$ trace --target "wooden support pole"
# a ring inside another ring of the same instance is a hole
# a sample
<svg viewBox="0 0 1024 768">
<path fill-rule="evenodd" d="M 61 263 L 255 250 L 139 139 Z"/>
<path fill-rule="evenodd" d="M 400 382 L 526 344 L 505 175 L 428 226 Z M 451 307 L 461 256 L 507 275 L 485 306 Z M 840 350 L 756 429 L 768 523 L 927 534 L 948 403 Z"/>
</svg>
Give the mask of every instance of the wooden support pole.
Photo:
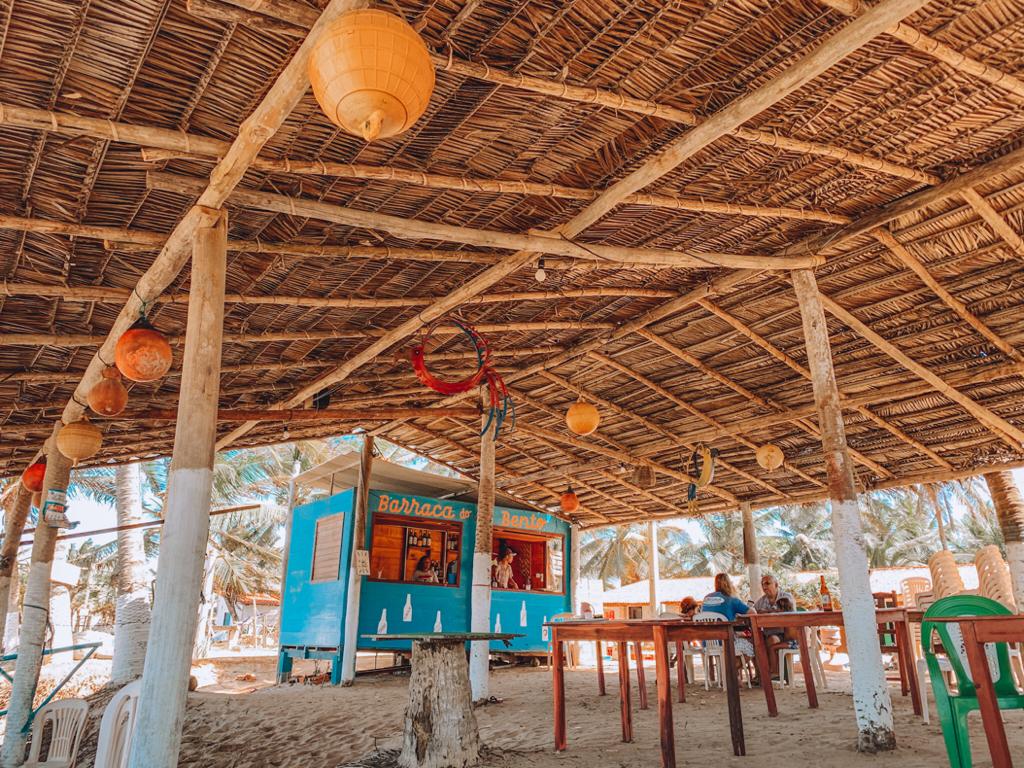
<svg viewBox="0 0 1024 768">
<path fill-rule="evenodd" d="M 46 523 L 44 518 L 46 506 L 51 503 L 62 509 L 66 501 L 66 494 L 70 479 L 71 461 L 62 455 L 56 447 L 56 435 L 63 425 L 57 421 L 47 444 L 47 463 L 41 497 L 44 508 L 40 510 L 40 521 L 34 536 L 27 583 L 22 604 L 23 621 L 19 639 L 18 653 L 5 723 L 5 731 L 0 762 L 4 768 L 16 768 L 24 763 L 31 714 L 42 662 L 48 621 L 51 590 L 51 575 L 57 539 L 58 529 Z"/>
<path fill-rule="evenodd" d="M 472 573 L 470 631 L 487 633 L 491 631 L 491 560 L 495 498 L 495 456 L 496 438 L 492 428 L 480 435 L 479 476 L 476 526 Z M 489 641 L 472 641 L 470 650 L 469 671 L 473 702 L 483 702 L 489 698 Z M 485 410 L 489 405 L 486 390 L 481 390 L 481 402 Z M 487 427 L 488 419 L 485 412 L 481 421 L 482 429 Z"/>
<path fill-rule="evenodd" d="M 179 406 L 159 556 L 152 623 L 129 762 L 130 768 L 174 768 L 178 761 L 192 651 L 197 624 L 209 524 L 224 307 L 227 217 L 223 212 L 213 224 L 196 230 L 191 273 L 193 293 L 189 306 Z"/>
<path fill-rule="evenodd" d="M 578 523 L 574 522 L 570 526 L 570 535 L 569 551 L 570 559 L 568 576 L 570 581 L 569 585 L 571 598 L 572 613 L 577 616 L 582 616 L 581 575 L 581 529 Z"/>
<path fill-rule="evenodd" d="M 842 598 L 842 606 L 850 662 L 854 704 L 858 728 L 857 750 L 871 752 L 895 749 L 892 704 L 885 676 L 875 618 L 875 608 L 869 579 L 868 564 L 851 460 L 849 456 L 823 306 L 813 271 L 796 271 L 792 276 L 800 308 L 827 472 L 832 511 L 832 527 Z"/>
<path fill-rule="evenodd" d="M 1006 559 L 1009 567 L 1015 602 L 1019 613 L 1024 613 L 1024 498 L 1011 470 L 986 473 L 984 477 L 989 489 L 1006 547 Z"/>
<path fill-rule="evenodd" d="M 355 682 L 359 624 L 361 587 L 363 579 L 368 573 L 360 569 L 359 564 L 362 559 L 368 566 L 369 558 L 366 531 L 374 449 L 374 436 L 364 432 L 361 446 L 359 470 L 354 502 L 353 538 L 345 614 L 345 632 L 342 651 L 341 685 L 350 686 Z"/>
<path fill-rule="evenodd" d="M 752 509 L 749 501 L 743 501 L 740 505 L 742 520 L 743 555 L 746 568 L 751 600 L 756 601 L 762 595 L 761 580 L 761 569 Z"/>
<path fill-rule="evenodd" d="M 659 564 L 658 537 L 658 525 L 656 520 L 649 520 L 648 525 L 649 598 L 650 618 L 658 618 L 660 569 Z M 638 658 L 638 663 L 642 664 L 642 658 Z"/>
<path fill-rule="evenodd" d="M 8 608 L 12 591 L 11 587 L 17 570 L 17 558 L 20 540 L 30 511 L 32 494 L 17 480 L 18 485 L 16 490 L 5 499 L 4 520 L 4 538 L 0 550 L 0 650 L 4 650 L 7 624 L 10 617 Z M 14 611 L 14 620 L 18 621 L 17 610 Z M 20 589 L 20 581 L 19 587 L 14 593 L 16 597 Z"/>
<path fill-rule="evenodd" d="M 118 464 L 115 468 L 115 505 L 117 517 L 117 563 L 114 632 L 114 649 L 111 664 L 111 683 L 125 684 L 140 677 L 143 671 L 151 621 L 150 588 L 151 584 L 147 567 L 144 535 L 141 529 L 143 509 L 142 500 L 142 465 L 138 462 Z"/>
</svg>

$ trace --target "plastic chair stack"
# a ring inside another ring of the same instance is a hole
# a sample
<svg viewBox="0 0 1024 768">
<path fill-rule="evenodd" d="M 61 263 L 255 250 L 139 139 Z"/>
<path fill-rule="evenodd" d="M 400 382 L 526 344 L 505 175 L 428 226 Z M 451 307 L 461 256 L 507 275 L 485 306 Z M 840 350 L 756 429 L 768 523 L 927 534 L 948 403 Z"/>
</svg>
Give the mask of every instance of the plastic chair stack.
<svg viewBox="0 0 1024 768">
<path fill-rule="evenodd" d="M 940 550 L 929 558 L 928 564 L 932 577 L 932 590 L 935 600 L 962 593 L 965 589 L 960 573 L 952 553 L 947 550 Z"/>
<path fill-rule="evenodd" d="M 999 549 L 996 545 L 989 545 L 976 552 L 975 561 L 979 579 L 979 593 L 983 596 L 1001 603 L 1012 611 L 1016 611 L 1016 607 L 1009 568 Z"/>
</svg>

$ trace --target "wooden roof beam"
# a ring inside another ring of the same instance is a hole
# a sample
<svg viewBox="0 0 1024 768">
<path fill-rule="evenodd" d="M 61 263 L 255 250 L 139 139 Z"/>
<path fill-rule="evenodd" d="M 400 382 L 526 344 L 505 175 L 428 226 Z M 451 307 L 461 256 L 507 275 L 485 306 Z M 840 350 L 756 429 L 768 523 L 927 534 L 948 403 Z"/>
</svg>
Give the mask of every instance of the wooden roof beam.
<svg viewBox="0 0 1024 768">
<path fill-rule="evenodd" d="M 703 119 L 692 112 L 680 108 L 595 87 L 570 85 L 563 82 L 508 72 L 484 63 L 468 61 L 449 52 L 432 54 L 435 64 L 440 70 L 502 86 L 587 105 L 595 105 L 622 112 L 655 117 L 672 122 L 693 127 L 700 125 Z M 935 184 L 940 180 L 934 175 L 842 147 L 780 136 L 772 132 L 736 126 L 727 133 L 741 140 L 794 153 L 823 157 L 923 184 Z M 259 12 L 302 28 L 313 22 L 309 7 L 294 0 L 277 0 L 274 9 L 264 5 Z M 248 8 L 252 0 L 223 0 L 228 4 Z M 913 11 L 893 14 L 899 19 Z"/>
<path fill-rule="evenodd" d="M 1000 88 L 1019 97 L 1024 97 L 1024 81 L 1015 76 L 992 67 L 979 60 L 960 52 L 921 32 L 912 26 L 901 21 L 888 28 L 885 33 L 905 43 L 913 49 L 932 57 L 958 72 L 973 77 Z M 826 5 L 848 16 L 860 16 L 870 8 L 860 0 L 819 0 Z"/>
<path fill-rule="evenodd" d="M 992 206 L 989 202 L 972 187 L 968 187 L 961 192 L 962 197 L 1002 240 L 1013 249 L 1018 256 L 1024 257 L 1024 240 Z"/>
</svg>

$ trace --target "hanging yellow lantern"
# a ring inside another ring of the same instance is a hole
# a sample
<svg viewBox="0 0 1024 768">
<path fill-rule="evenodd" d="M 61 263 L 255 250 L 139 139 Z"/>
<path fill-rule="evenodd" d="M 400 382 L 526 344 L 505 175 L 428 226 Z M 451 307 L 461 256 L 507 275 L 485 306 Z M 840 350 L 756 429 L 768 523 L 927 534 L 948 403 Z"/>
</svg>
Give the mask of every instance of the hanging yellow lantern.
<svg viewBox="0 0 1024 768">
<path fill-rule="evenodd" d="M 597 429 L 600 419 L 599 413 L 595 405 L 579 400 L 569 407 L 566 416 L 566 423 L 570 431 L 578 435 L 584 436 L 592 433 Z"/>
<path fill-rule="evenodd" d="M 422 116 L 430 100 L 435 82 L 435 75 L 429 52 L 421 37 L 406 21 L 391 13 L 376 8 L 347 11 L 325 30 L 315 45 L 310 57 L 308 71 L 315 97 L 328 118 L 345 131 L 371 141 L 396 135 L 406 130 Z"/>
<path fill-rule="evenodd" d="M 102 445 L 102 431 L 83 417 L 81 420 L 63 426 L 58 433 L 56 439 L 57 448 L 62 454 L 74 463 L 90 458 L 98 452 Z"/>
<path fill-rule="evenodd" d="M 570 485 L 560 498 L 560 507 L 563 513 L 570 514 L 576 512 L 580 506 L 579 498 Z"/>
<path fill-rule="evenodd" d="M 784 453 L 777 445 L 768 443 L 760 446 L 756 451 L 755 455 L 758 465 L 767 471 L 773 471 L 782 466 L 784 459 Z"/>
<path fill-rule="evenodd" d="M 109 366 L 103 370 L 101 380 L 92 387 L 87 396 L 87 401 L 91 409 L 96 413 L 103 416 L 115 416 L 124 411 L 128 400 L 128 392 L 123 383 L 119 370 L 114 366 Z"/>
</svg>

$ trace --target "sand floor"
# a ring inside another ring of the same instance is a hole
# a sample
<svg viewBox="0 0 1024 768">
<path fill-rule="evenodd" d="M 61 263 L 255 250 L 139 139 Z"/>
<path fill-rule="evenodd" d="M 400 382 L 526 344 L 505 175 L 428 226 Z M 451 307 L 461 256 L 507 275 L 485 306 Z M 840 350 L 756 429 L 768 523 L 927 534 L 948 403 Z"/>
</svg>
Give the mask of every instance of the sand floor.
<svg viewBox="0 0 1024 768">
<path fill-rule="evenodd" d="M 250 766 L 281 768 L 336 768 L 375 749 L 399 747 L 408 678 L 399 676 L 360 678 L 352 689 L 300 685 L 251 688 L 267 684 L 273 670 L 254 660 L 250 672 L 255 679 L 228 693 L 199 692 L 190 694 L 180 764 L 192 768 L 240 768 Z M 820 709 L 809 711 L 799 677 L 796 688 L 778 691 L 780 718 L 768 718 L 760 689 L 744 690 L 742 697 L 747 757 L 732 756 L 723 692 L 705 692 L 702 685 L 688 687 L 688 702 L 673 707 L 679 765 L 750 766 L 756 765 L 858 767 L 941 768 L 947 764 L 941 732 L 933 708 L 930 726 L 913 716 L 910 700 L 894 690 L 898 751 L 872 757 L 854 752 L 855 727 L 851 697 L 841 690 L 848 681 L 839 673 L 831 676 L 833 690 L 819 692 Z M 634 712 L 634 743 L 620 742 L 618 698 L 610 684 L 608 696 L 598 698 L 593 670 L 567 671 L 569 750 L 557 755 L 552 750 L 550 673 L 543 668 L 498 669 L 492 675 L 492 691 L 505 702 L 476 710 L 484 743 L 498 752 L 484 764 L 504 768 L 578 768 L 660 766 L 656 709 Z M 1024 712 L 1005 713 L 1012 752 L 1024 758 Z M 977 715 L 971 724 L 976 766 L 991 765 Z M 653 669 L 648 670 L 648 687 L 654 703 Z"/>
</svg>

